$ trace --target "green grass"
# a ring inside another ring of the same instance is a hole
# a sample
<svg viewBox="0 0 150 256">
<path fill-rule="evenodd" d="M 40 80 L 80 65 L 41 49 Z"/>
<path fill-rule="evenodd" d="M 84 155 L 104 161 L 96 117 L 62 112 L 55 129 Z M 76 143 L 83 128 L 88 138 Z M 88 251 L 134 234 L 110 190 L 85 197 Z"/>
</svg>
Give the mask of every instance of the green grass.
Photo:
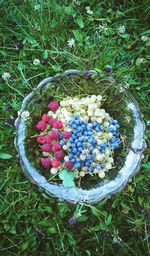
<svg viewBox="0 0 150 256">
<path fill-rule="evenodd" d="M 149 149 L 147 148 L 140 173 L 132 180 L 123 192 L 94 206 L 87 205 L 75 206 L 49 198 L 45 194 L 38 191 L 36 186 L 29 183 L 22 173 L 16 154 L 13 143 L 15 132 L 14 128 L 5 124 L 5 120 L 12 116 L 16 119 L 23 97 L 27 94 L 44 78 L 67 69 L 96 69 L 103 75 L 107 75 L 104 70 L 107 65 L 111 65 L 113 69 L 112 76 L 121 84 L 130 85 L 129 90 L 138 101 L 146 123 L 149 124 L 149 100 L 148 53 L 149 42 L 141 41 L 141 35 L 149 36 L 148 24 L 149 18 L 149 8 L 148 1 L 120 1 L 120 4 L 115 4 L 115 1 L 80 1 L 80 5 L 75 4 L 75 1 L 44 0 L 38 2 L 33 0 L 29 1 L 6 1 L 0 0 L 1 19 L 0 23 L 2 28 L 0 42 L 1 66 L 0 75 L 8 71 L 11 75 L 8 83 L 1 78 L 0 89 L 1 93 L 0 104 L 2 111 L 0 120 L 1 136 L 0 153 L 11 154 L 0 156 L 7 159 L 2 159 L 0 171 L 0 186 L 1 190 L 0 201 L 0 255 L 4 256 L 15 255 L 31 255 L 36 256 L 63 255 L 72 256 L 76 255 L 91 256 L 97 255 L 146 256 L 150 254 L 150 222 L 149 215 L 150 211 L 149 188 L 150 168 Z M 107 22 L 108 30 L 98 34 L 98 25 Z M 75 38 L 75 47 L 71 48 L 66 44 L 69 38 Z M 125 34 L 118 34 L 117 30 L 118 26 L 126 26 Z M 85 7 L 90 5 L 93 15 L 87 15 Z M 19 41 L 24 43 L 23 49 L 18 49 L 15 44 Z M 40 59 L 43 64 L 33 65 L 34 59 Z M 138 58 L 144 58 L 145 63 L 138 64 Z M 40 4 L 40 10 L 34 10 L 34 6 Z M 147 127 L 147 144 L 149 145 L 149 132 Z M 68 220 L 77 222 L 73 225 L 69 225 Z M 114 240 L 118 236 L 123 240 Z"/>
</svg>

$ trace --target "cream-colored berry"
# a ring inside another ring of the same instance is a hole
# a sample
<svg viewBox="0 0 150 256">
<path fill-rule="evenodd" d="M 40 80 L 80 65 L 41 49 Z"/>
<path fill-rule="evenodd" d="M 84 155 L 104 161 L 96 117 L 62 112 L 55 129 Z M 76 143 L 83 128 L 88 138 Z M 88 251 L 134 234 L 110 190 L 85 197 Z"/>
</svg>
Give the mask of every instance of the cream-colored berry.
<svg viewBox="0 0 150 256">
<path fill-rule="evenodd" d="M 64 159 L 67 163 L 69 160 L 69 156 L 65 156 Z"/>
<path fill-rule="evenodd" d="M 105 179 L 105 172 L 101 170 L 100 172 L 99 170 L 98 176 L 103 179 L 104 177 Z"/>
<path fill-rule="evenodd" d="M 96 156 L 96 160 L 101 161 L 104 159 L 105 155 L 103 154 L 97 154 Z"/>
<path fill-rule="evenodd" d="M 81 154 L 80 157 L 80 158 L 83 162 L 86 158 L 86 155 Z"/>
<path fill-rule="evenodd" d="M 57 174 L 58 170 L 57 168 L 51 168 L 50 173 L 53 175 Z"/>
<path fill-rule="evenodd" d="M 106 163 L 105 167 L 107 168 L 105 169 L 109 169 L 108 170 L 112 168 L 112 164 L 110 163 Z"/>
<path fill-rule="evenodd" d="M 80 174 L 81 177 L 84 177 L 85 176 L 85 172 L 83 171 L 81 171 Z"/>
</svg>

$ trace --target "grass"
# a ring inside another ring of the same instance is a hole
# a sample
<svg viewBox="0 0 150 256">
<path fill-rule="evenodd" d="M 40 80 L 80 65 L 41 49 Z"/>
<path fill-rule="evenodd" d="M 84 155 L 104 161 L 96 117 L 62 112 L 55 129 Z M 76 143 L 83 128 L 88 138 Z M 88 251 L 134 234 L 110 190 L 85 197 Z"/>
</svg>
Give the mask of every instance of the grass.
<svg viewBox="0 0 150 256">
<path fill-rule="evenodd" d="M 0 103 L 2 111 L 0 122 L 1 132 L 1 144 L 0 152 L 2 153 L 0 186 L 1 190 L 0 201 L 0 214 L 1 218 L 0 235 L 0 252 L 1 256 L 18 255 L 32 255 L 37 256 L 58 255 L 84 255 L 126 255 L 132 256 L 142 255 L 146 256 L 150 254 L 150 224 L 149 215 L 150 211 L 149 188 L 150 169 L 149 152 L 147 148 L 140 173 L 131 181 L 123 192 L 94 206 L 86 205 L 72 205 L 49 198 L 43 193 L 38 192 L 36 186 L 30 184 L 21 172 L 20 167 L 13 144 L 15 131 L 10 116 L 16 117 L 23 98 L 27 94 L 44 78 L 67 69 L 94 69 L 106 76 L 105 67 L 110 64 L 113 68 L 112 76 L 121 84 L 129 86 L 129 90 L 139 102 L 141 110 L 144 115 L 145 123 L 149 126 L 149 101 L 148 52 L 149 42 L 141 40 L 142 35 L 149 36 L 148 24 L 149 16 L 149 8 L 148 1 L 123 1 L 118 4 L 113 1 L 90 1 L 90 5 L 93 15 L 88 15 L 85 8 L 89 3 L 83 0 L 78 6 L 77 1 L 54 1 L 44 0 L 38 2 L 34 0 L 28 1 L 1 1 L 1 44 L 0 48 L 1 58 L 1 75 L 5 72 L 9 72 L 11 76 L 7 83 L 1 78 L 0 88 L 1 94 Z M 67 44 L 69 38 L 75 38 L 75 47 L 70 48 Z M 124 34 L 118 34 L 118 26 L 125 26 L 126 30 Z M 98 26 L 107 23 L 107 30 L 99 32 Z M 23 42 L 22 50 L 16 47 L 17 42 Z M 37 65 L 33 64 L 34 59 L 40 59 L 41 64 Z M 147 127 L 147 143 L 149 146 L 149 132 Z"/>
</svg>

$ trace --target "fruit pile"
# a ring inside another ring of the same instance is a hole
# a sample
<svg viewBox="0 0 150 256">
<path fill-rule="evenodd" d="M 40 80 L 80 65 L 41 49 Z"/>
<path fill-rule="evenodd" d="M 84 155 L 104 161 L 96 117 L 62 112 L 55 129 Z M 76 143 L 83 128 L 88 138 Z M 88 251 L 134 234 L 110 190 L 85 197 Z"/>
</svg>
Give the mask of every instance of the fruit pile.
<svg viewBox="0 0 150 256">
<path fill-rule="evenodd" d="M 68 97 L 59 102 L 57 101 L 51 101 L 48 105 L 49 112 L 42 115 L 41 120 L 36 124 L 36 128 L 40 133 L 36 138 L 42 152 L 42 156 L 39 161 L 44 168 L 49 168 L 51 174 L 55 175 L 61 171 L 64 166 L 69 172 L 75 172 L 77 178 L 82 177 L 86 174 L 92 175 L 96 174 L 103 179 L 108 170 L 112 169 L 114 162 L 114 150 L 119 149 L 120 141 L 118 129 L 120 128 L 118 121 L 113 119 L 104 109 L 101 109 L 102 97 L 101 95 L 93 95 L 88 97 L 76 98 Z"/>
</svg>

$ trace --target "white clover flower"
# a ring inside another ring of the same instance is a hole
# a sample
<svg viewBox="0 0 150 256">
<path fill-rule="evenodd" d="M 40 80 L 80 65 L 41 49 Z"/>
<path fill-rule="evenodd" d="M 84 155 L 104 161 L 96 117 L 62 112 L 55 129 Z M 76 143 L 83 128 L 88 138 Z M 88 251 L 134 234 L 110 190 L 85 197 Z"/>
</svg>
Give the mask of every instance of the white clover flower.
<svg viewBox="0 0 150 256">
<path fill-rule="evenodd" d="M 28 119 L 30 115 L 29 111 L 24 111 L 22 112 L 18 111 L 18 116 L 21 116 L 21 118 L 24 122 L 25 121 Z"/>
<path fill-rule="evenodd" d="M 67 45 L 70 47 L 74 47 L 75 45 L 75 39 L 72 38 L 67 41 Z"/>
<path fill-rule="evenodd" d="M 101 26 L 100 23 L 98 27 L 99 32 L 106 32 L 108 29 L 107 23 L 104 24 L 103 22 Z"/>
<path fill-rule="evenodd" d="M 85 7 L 85 8 L 87 12 L 87 14 L 92 15 L 93 13 L 93 12 L 90 7 L 91 6 L 89 6 Z"/>
<path fill-rule="evenodd" d="M 145 42 L 148 41 L 149 41 L 149 37 L 147 36 L 142 35 L 141 40 Z"/>
<path fill-rule="evenodd" d="M 144 64 L 148 61 L 144 58 L 138 58 L 136 61 L 137 66 L 141 66 L 139 65 Z"/>
<path fill-rule="evenodd" d="M 117 32 L 120 34 L 126 33 L 125 32 L 126 30 L 125 26 L 120 26 L 117 28 Z"/>
<path fill-rule="evenodd" d="M 9 72 L 4 72 L 2 76 L 3 80 L 5 80 L 5 81 L 9 79 L 11 76 Z"/>
<path fill-rule="evenodd" d="M 34 59 L 33 64 L 35 65 L 39 65 L 40 64 L 40 60 L 38 59 Z"/>
<path fill-rule="evenodd" d="M 34 9 L 35 11 L 40 9 L 41 8 L 40 4 L 38 4 L 34 6 Z"/>
</svg>

